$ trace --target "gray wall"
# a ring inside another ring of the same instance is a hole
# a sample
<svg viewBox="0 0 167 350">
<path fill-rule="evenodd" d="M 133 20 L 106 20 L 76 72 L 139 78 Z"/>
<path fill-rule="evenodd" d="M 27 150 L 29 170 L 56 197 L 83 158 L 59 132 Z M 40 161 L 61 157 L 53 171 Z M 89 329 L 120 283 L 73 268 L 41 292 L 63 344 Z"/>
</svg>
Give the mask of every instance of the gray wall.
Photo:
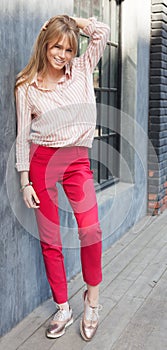
<svg viewBox="0 0 167 350">
<path fill-rule="evenodd" d="M 25 215 L 22 200 L 19 191 L 19 186 L 18 177 L 14 168 L 14 157 L 12 152 L 9 165 L 8 158 L 16 136 L 16 122 L 13 92 L 14 83 L 16 74 L 24 67 L 27 62 L 34 40 L 42 24 L 50 17 L 59 13 L 65 13 L 72 14 L 73 6 L 73 0 L 60 1 L 44 0 L 40 2 L 36 0 L 15 0 L 11 1 L 1 0 L 0 5 L 1 20 L 0 21 L 0 40 L 1 44 L 0 49 L 0 110 L 1 126 L 0 130 L 1 140 L 0 175 L 1 182 L 0 225 L 0 335 L 6 332 L 39 304 L 46 299 L 47 299 L 50 293 L 46 279 L 39 245 L 39 241 L 26 231 L 15 216 L 13 212 L 13 207 L 10 206 L 10 194 L 14 197 L 20 211 L 21 216 Z M 5 180 L 7 165 L 9 166 L 9 173 L 5 184 Z"/>
<path fill-rule="evenodd" d="M 149 97 L 149 67 L 150 31 L 151 9 L 151 1 L 140 0 L 136 2 L 132 0 L 123 1 L 122 12 L 123 25 L 122 42 L 122 59 L 123 63 L 122 76 L 122 108 L 121 131 L 123 138 L 121 144 L 121 153 L 123 158 L 127 163 L 130 171 L 127 173 L 123 163 L 121 166 L 121 179 L 128 183 L 132 181 L 135 185 L 135 198 L 143 200 L 143 206 L 138 204 L 139 209 L 141 208 L 142 215 L 146 213 L 147 207 L 147 149 L 149 141 L 148 138 L 148 119 Z"/>
</svg>

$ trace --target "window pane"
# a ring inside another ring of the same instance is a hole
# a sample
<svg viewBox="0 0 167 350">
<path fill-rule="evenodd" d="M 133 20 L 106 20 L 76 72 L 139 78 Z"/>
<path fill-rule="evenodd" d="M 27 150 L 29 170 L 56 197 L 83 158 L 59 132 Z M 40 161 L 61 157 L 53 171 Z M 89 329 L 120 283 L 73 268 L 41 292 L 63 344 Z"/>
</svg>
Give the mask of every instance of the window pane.
<svg viewBox="0 0 167 350">
<path fill-rule="evenodd" d="M 80 37 L 79 46 L 79 55 L 80 55 L 85 52 L 89 42 L 89 39 L 87 37 L 83 36 Z"/>
<path fill-rule="evenodd" d="M 117 139 L 116 135 L 109 138 L 109 140 L 108 144 L 109 144 L 108 160 L 108 164 L 110 175 L 112 171 L 112 176 L 117 177 L 119 177 L 118 170 L 118 161 L 119 157 L 118 154 L 116 150 L 117 146 Z"/>
<path fill-rule="evenodd" d="M 101 103 L 107 105 L 108 103 L 108 92 L 106 91 L 102 91 L 101 94 Z"/>
<path fill-rule="evenodd" d="M 107 162 L 108 152 L 107 147 L 103 147 L 103 143 L 102 143 L 101 147 L 100 148 L 100 179 L 101 181 L 99 182 L 103 183 L 103 182 L 108 179 L 108 160 Z M 107 138 L 103 138 L 103 141 L 104 142 L 107 143 Z"/>
<path fill-rule="evenodd" d="M 101 131 L 100 135 L 103 136 L 107 134 L 108 134 L 108 92 L 101 92 L 101 102 L 100 109 L 101 117 L 100 121 L 101 125 L 100 131 Z"/>
<path fill-rule="evenodd" d="M 75 0 L 74 3 L 74 16 L 79 16 L 80 14 L 79 9 L 80 11 L 80 4 L 79 6 L 80 0 Z"/>
<path fill-rule="evenodd" d="M 103 0 L 102 3 L 102 15 L 103 21 L 111 27 L 110 14 L 110 1 L 107 1 Z"/>
<path fill-rule="evenodd" d="M 94 178 L 96 182 L 99 182 L 99 165 L 100 163 L 98 162 L 99 154 L 99 141 L 96 139 L 94 139 L 92 149 L 88 152 L 90 153 L 91 167 L 93 170 L 94 174 Z"/>
<path fill-rule="evenodd" d="M 109 85 L 109 72 L 110 58 L 109 60 L 110 56 L 110 47 L 111 46 L 107 45 L 105 50 L 103 54 L 102 61 L 102 71 L 101 73 L 102 77 L 101 81 L 102 79 L 102 87 L 108 87 Z"/>
<path fill-rule="evenodd" d="M 111 52 L 110 50 L 110 58 L 111 56 L 110 61 L 111 61 L 110 68 L 110 87 L 113 88 L 117 87 L 118 70 L 118 49 L 112 46 L 110 48 Z"/>
<path fill-rule="evenodd" d="M 111 21 L 113 25 L 113 33 L 111 33 L 111 36 L 112 40 L 118 43 L 119 39 L 119 7 L 116 2 L 115 0 L 112 0 L 111 7 Z"/>
<path fill-rule="evenodd" d="M 92 14 L 92 5 L 90 0 L 80 0 L 79 3 L 80 9 L 79 14 L 80 12 L 80 17 L 89 18 Z"/>
<path fill-rule="evenodd" d="M 112 91 L 110 91 L 109 98 L 109 106 L 116 107 L 117 107 L 117 96 L 116 92 Z M 112 111 L 116 109 L 115 108 L 113 109 L 111 108 Z"/>
<path fill-rule="evenodd" d="M 114 92 L 110 92 L 109 101 L 109 114 L 108 112 L 109 117 L 108 122 L 108 126 L 111 134 L 112 133 L 118 133 L 119 131 L 118 125 L 119 121 L 119 111 L 117 107 L 117 96 Z"/>
<path fill-rule="evenodd" d="M 93 80 L 94 86 L 95 88 L 99 87 L 99 78 L 100 78 L 99 74 L 100 74 L 99 70 L 99 66 L 98 64 L 95 68 L 95 69 L 93 73 Z"/>
<path fill-rule="evenodd" d="M 100 21 L 102 21 L 102 0 L 93 0 L 93 15 Z"/>
</svg>

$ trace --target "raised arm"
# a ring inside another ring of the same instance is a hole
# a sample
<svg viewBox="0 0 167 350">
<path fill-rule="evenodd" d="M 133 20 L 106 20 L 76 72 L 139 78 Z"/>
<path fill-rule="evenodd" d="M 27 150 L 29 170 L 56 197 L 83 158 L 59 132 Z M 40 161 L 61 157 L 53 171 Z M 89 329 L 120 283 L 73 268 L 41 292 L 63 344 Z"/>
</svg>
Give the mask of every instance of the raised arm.
<svg viewBox="0 0 167 350">
<path fill-rule="evenodd" d="M 79 28 L 82 29 L 87 26 L 91 23 L 90 19 L 80 18 L 76 17 L 72 18 L 75 20 Z"/>
<path fill-rule="evenodd" d="M 83 32 L 91 38 L 87 49 L 84 54 L 81 55 L 78 60 L 78 64 L 80 65 L 81 69 L 83 68 L 88 70 L 92 73 L 103 53 L 107 43 L 107 41 L 109 38 L 109 34 L 110 30 L 109 26 L 104 23 L 100 22 L 99 22 L 94 18 L 85 19 L 83 18 L 74 18 L 76 21 L 79 28 L 83 30 Z"/>
</svg>

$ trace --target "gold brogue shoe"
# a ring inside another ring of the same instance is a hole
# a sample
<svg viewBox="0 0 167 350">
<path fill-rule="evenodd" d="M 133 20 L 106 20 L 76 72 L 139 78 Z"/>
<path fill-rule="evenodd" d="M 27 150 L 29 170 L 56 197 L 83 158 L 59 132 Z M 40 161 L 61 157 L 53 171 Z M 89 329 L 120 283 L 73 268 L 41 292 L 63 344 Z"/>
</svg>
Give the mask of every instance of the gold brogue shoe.
<svg viewBox="0 0 167 350">
<path fill-rule="evenodd" d="M 46 337 L 51 338 L 57 338 L 62 336 L 65 332 L 66 327 L 70 326 L 73 322 L 73 319 L 72 310 L 70 307 L 68 312 L 68 310 L 60 309 L 57 311 L 53 319 L 50 323 L 46 331 Z"/>
<path fill-rule="evenodd" d="M 90 341 L 94 336 L 98 327 L 99 321 L 99 317 L 98 312 L 100 308 L 100 304 L 96 307 L 94 307 L 90 306 L 87 297 L 87 291 L 85 291 L 84 294 L 84 313 L 80 323 L 80 331 L 82 338 L 86 341 Z"/>
</svg>

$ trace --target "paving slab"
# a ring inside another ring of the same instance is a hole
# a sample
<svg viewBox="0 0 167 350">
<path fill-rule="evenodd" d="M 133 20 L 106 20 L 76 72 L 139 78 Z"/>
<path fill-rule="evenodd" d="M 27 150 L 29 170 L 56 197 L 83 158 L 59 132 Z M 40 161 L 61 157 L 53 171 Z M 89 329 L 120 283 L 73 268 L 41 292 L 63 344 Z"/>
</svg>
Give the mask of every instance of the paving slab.
<svg viewBox="0 0 167 350">
<path fill-rule="evenodd" d="M 160 288 L 156 286 L 150 295 L 144 302 L 142 306 L 136 313 L 123 332 L 120 338 L 118 339 L 113 347 L 110 348 L 113 350 L 128 350 L 133 349 L 138 350 L 142 349 L 147 350 L 167 350 L 167 294 L 164 295 L 164 291 L 166 288 L 167 277 L 159 280 L 159 284 Z M 165 276 L 167 276 L 167 272 L 165 272 Z"/>
<path fill-rule="evenodd" d="M 55 311 L 55 305 L 51 298 L 36 309 L 6 335 L 0 339 L 0 350 L 94 350 L 98 349 L 109 350 L 138 350 L 142 349 L 147 350 L 167 350 L 167 231 L 166 227 L 167 219 L 167 211 L 156 218 L 145 217 L 125 234 L 122 238 L 103 254 L 103 281 L 100 288 L 100 302 L 104 308 L 100 312 L 100 321 L 99 328 L 95 337 L 91 342 L 87 343 L 81 339 L 79 331 L 79 325 L 83 309 L 82 293 L 85 287 L 83 282 L 81 273 L 68 283 L 70 302 L 74 312 L 74 323 L 67 330 L 65 335 L 59 339 L 55 340 L 50 340 L 45 337 L 45 331 L 52 315 Z"/>
</svg>

